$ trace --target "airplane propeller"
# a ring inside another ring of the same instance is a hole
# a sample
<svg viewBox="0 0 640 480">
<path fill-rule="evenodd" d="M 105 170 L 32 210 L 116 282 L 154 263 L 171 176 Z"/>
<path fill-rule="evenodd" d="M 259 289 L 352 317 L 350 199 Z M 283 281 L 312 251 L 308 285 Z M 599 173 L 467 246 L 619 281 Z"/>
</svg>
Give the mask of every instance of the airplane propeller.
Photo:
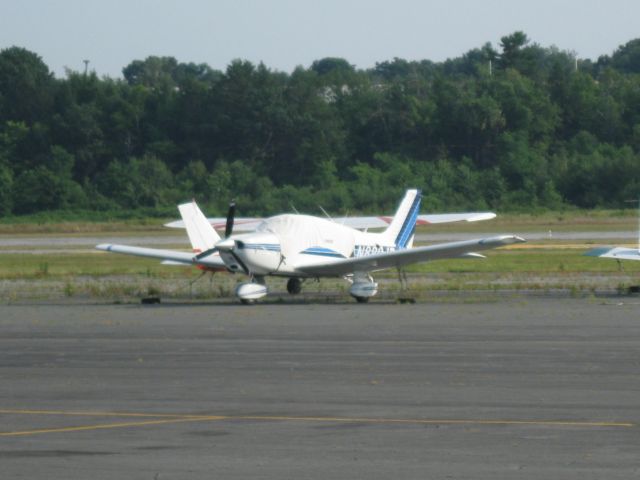
<svg viewBox="0 0 640 480">
<path fill-rule="evenodd" d="M 225 231 L 225 239 L 229 237 L 232 234 L 233 230 L 235 214 L 236 204 L 234 200 L 232 200 L 229 207 L 226 220 Z"/>
</svg>

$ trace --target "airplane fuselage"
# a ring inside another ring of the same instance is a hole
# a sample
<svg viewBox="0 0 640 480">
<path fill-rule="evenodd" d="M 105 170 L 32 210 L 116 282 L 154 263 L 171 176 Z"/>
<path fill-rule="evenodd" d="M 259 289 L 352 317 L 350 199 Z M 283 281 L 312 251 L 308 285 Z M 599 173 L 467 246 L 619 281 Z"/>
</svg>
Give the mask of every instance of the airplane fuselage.
<svg viewBox="0 0 640 480">
<path fill-rule="evenodd" d="M 257 229 L 255 233 L 235 235 L 230 238 L 233 242 L 233 248 L 225 250 L 221 249 L 220 254 L 229 270 L 253 275 L 308 276 L 299 270 L 302 267 L 339 261 L 346 258 L 359 257 L 395 251 L 396 247 L 383 234 L 363 232 L 326 219 L 304 215 L 285 214 L 266 219 Z"/>
</svg>

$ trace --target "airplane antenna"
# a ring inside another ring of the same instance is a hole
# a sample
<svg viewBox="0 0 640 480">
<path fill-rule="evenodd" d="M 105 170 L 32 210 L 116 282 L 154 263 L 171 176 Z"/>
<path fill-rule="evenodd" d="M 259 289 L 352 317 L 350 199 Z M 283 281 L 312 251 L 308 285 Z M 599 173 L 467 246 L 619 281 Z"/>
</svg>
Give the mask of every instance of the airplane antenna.
<svg viewBox="0 0 640 480">
<path fill-rule="evenodd" d="M 318 205 L 319 208 L 330 221 L 334 222 L 333 218 L 331 217 L 321 205 Z"/>
<path fill-rule="evenodd" d="M 295 214 L 299 214 L 299 211 L 297 210 L 292 202 L 289 202 L 290 207 L 294 212 Z"/>
</svg>

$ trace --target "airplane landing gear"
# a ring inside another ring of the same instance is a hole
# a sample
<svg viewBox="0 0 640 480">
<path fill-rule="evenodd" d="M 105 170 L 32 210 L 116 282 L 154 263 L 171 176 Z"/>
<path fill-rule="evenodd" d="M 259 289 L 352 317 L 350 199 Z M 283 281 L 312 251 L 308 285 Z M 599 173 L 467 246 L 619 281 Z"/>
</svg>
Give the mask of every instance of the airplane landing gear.
<svg viewBox="0 0 640 480">
<path fill-rule="evenodd" d="M 263 277 L 253 276 L 251 282 L 240 283 L 236 287 L 235 292 L 236 296 L 240 299 L 243 304 L 248 305 L 253 303 L 257 300 L 267 295 L 268 292 Z"/>
<path fill-rule="evenodd" d="M 409 303 L 411 304 L 415 303 L 415 298 L 409 295 L 407 275 L 405 270 L 399 266 L 397 270 L 398 274 L 398 278 L 400 283 L 400 294 L 398 298 L 397 297 L 397 302 L 401 304 L 405 304 Z"/>
<path fill-rule="evenodd" d="M 378 285 L 368 273 L 364 273 L 356 272 L 353 279 L 351 280 L 352 284 L 349 290 L 350 295 L 359 303 L 367 303 L 370 297 L 375 296 L 377 292 Z"/>
<path fill-rule="evenodd" d="M 296 277 L 293 277 L 288 280 L 287 285 L 287 290 L 289 294 L 295 295 L 300 293 L 302 288 L 302 283 L 301 279 Z"/>
</svg>

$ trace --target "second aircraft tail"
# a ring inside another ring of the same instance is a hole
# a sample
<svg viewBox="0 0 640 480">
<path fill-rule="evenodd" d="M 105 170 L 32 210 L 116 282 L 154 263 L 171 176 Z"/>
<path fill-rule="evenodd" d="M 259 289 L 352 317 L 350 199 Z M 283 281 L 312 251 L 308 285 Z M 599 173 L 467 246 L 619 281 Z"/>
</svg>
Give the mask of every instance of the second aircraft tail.
<svg viewBox="0 0 640 480">
<path fill-rule="evenodd" d="M 178 208 L 188 234 L 194 252 L 199 253 L 213 248 L 217 242 L 221 240 L 221 238 L 209 222 L 197 205 L 195 201 L 181 204 Z"/>
</svg>

